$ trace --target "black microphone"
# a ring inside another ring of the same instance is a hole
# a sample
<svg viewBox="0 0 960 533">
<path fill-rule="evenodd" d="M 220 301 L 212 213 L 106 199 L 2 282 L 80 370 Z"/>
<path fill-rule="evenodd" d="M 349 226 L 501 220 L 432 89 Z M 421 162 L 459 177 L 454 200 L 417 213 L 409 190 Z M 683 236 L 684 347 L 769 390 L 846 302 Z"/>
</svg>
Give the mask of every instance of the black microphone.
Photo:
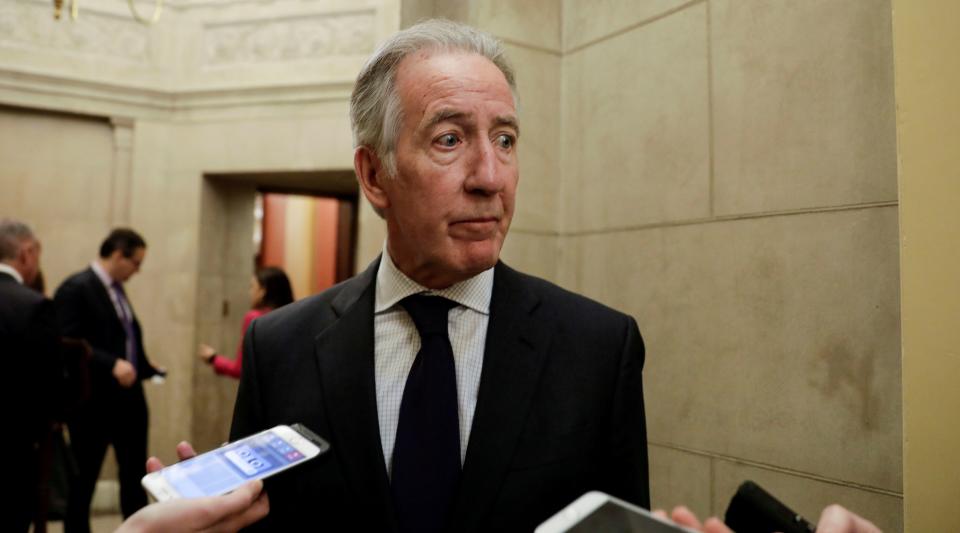
<svg viewBox="0 0 960 533">
<path fill-rule="evenodd" d="M 729 504 L 724 518 L 725 524 L 737 533 L 814 533 L 816 528 L 800 515 L 790 509 L 754 482 L 746 480 L 739 488 Z"/>
</svg>

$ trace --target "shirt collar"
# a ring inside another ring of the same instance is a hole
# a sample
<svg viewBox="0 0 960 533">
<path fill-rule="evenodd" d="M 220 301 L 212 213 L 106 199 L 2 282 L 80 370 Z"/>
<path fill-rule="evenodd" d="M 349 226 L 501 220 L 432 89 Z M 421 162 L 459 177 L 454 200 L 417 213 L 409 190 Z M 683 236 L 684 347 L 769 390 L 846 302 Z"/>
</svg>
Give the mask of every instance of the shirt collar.
<svg viewBox="0 0 960 533">
<path fill-rule="evenodd" d="M 6 273 L 13 277 L 15 281 L 22 285 L 25 284 L 22 275 L 15 269 L 11 266 L 4 263 L 0 263 L 0 272 Z"/>
<path fill-rule="evenodd" d="M 376 283 L 375 314 L 387 311 L 407 296 L 420 293 L 427 293 L 442 296 L 463 306 L 483 314 L 489 314 L 489 309 L 492 292 L 494 268 L 492 267 L 466 280 L 457 283 L 444 289 L 436 290 L 429 289 L 420 285 L 408 277 L 398 269 L 390 256 L 385 242 L 377 274 Z"/>
<path fill-rule="evenodd" d="M 94 260 L 91 264 L 91 268 L 106 288 L 110 288 L 114 281 L 98 261 Z"/>
</svg>

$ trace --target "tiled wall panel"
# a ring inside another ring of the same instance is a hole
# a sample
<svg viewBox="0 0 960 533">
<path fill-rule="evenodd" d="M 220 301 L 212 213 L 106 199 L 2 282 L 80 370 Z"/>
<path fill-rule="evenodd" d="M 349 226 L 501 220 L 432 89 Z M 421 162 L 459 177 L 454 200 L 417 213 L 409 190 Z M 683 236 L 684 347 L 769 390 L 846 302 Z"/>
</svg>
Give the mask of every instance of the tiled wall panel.
<svg viewBox="0 0 960 533">
<path fill-rule="evenodd" d="M 760 212 L 897 200 L 891 12 L 887 1 L 833 1 L 773 2 L 765 0 L 712 0 L 711 13 L 716 213 L 725 214 Z"/>
<path fill-rule="evenodd" d="M 650 440 L 736 457 L 896 491 L 901 490 L 901 422 L 897 215 L 895 206 L 847 211 L 763 218 L 594 235 L 571 240 L 580 252 L 580 291 L 636 316 L 647 345 L 647 364 L 644 372 Z"/>
<path fill-rule="evenodd" d="M 564 56 L 563 83 L 563 132 L 562 151 L 565 216 L 561 223 L 564 232 L 595 231 L 708 216 L 709 212 L 709 169 L 706 10 L 704 5 L 699 5 Z"/>
</svg>

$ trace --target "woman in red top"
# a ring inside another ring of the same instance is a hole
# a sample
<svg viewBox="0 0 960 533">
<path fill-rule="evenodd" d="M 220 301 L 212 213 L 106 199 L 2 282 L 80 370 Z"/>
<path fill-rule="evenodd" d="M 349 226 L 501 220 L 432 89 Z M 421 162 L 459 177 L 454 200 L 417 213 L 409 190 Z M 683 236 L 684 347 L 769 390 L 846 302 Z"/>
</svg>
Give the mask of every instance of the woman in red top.
<svg viewBox="0 0 960 533">
<path fill-rule="evenodd" d="M 242 331 L 244 335 L 254 319 L 293 301 L 292 289 L 289 280 L 283 270 L 275 267 L 263 267 L 251 279 L 250 287 L 251 309 L 243 317 Z M 239 378 L 241 374 L 243 342 L 242 338 L 234 359 L 230 359 L 217 353 L 214 348 L 206 344 L 200 344 L 198 351 L 198 356 L 213 367 L 215 373 Z"/>
</svg>

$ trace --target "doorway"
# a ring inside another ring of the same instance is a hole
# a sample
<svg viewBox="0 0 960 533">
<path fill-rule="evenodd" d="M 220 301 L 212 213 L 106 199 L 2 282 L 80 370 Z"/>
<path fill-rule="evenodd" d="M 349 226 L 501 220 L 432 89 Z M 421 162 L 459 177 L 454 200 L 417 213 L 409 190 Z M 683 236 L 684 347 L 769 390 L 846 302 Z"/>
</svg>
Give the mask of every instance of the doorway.
<svg viewBox="0 0 960 533">
<path fill-rule="evenodd" d="M 257 266 L 278 266 L 288 273 L 296 300 L 312 295 L 354 274 L 357 225 L 358 187 L 352 170 L 328 171 L 233 173 L 212 173 L 204 175 L 202 185 L 196 321 L 197 343 L 210 344 L 227 357 L 234 357 L 242 337 L 242 319 L 250 307 L 249 284 Z M 198 449 L 213 449 L 227 439 L 238 381 L 215 373 L 198 359 L 193 386 L 194 397 L 193 438 Z"/>
<path fill-rule="evenodd" d="M 316 294 L 354 275 L 356 201 L 334 197 L 259 191 L 255 197 L 254 245 L 256 250 L 255 263 L 258 268 L 268 266 L 278 267 L 285 271 L 293 286 L 295 298 Z"/>
</svg>

